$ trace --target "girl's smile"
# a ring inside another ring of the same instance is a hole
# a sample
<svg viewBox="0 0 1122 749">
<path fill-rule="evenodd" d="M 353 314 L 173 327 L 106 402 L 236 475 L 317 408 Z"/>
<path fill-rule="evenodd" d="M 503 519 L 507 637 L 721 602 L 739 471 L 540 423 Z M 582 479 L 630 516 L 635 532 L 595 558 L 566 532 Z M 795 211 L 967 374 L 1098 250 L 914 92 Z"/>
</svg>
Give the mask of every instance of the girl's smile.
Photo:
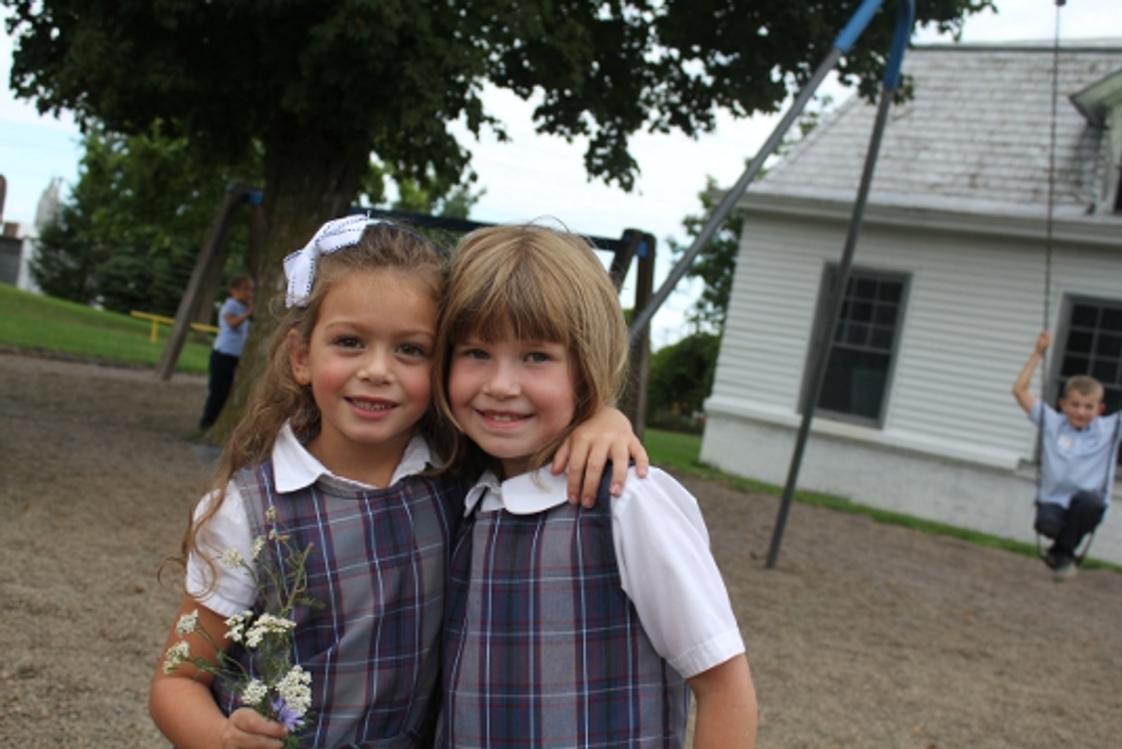
<svg viewBox="0 0 1122 749">
<path fill-rule="evenodd" d="M 371 399 L 355 397 L 350 397 L 345 400 L 351 405 L 357 418 L 373 421 L 379 421 L 390 417 L 394 409 L 398 408 L 399 404 L 392 401 L 380 399 Z"/>
<path fill-rule="evenodd" d="M 477 411 L 478 415 L 487 423 L 495 428 L 501 429 L 508 428 L 516 428 L 529 418 L 529 415 L 487 410 L 489 411 Z"/>
</svg>

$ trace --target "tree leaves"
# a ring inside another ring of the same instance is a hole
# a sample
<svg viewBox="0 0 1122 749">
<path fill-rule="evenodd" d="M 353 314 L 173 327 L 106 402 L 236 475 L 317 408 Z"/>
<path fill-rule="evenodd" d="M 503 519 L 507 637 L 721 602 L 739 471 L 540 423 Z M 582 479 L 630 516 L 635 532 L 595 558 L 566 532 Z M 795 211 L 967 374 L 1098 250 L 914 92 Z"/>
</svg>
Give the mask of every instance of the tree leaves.
<svg viewBox="0 0 1122 749">
<path fill-rule="evenodd" d="M 84 136 L 85 152 L 79 170 L 79 180 L 68 199 L 62 203 L 55 221 L 43 232 L 32 270 L 38 284 L 49 294 L 122 312 L 135 309 L 169 315 L 174 314 L 213 214 L 233 170 L 216 168 L 194 158 L 186 140 L 165 135 L 159 122 L 144 134 L 128 137 L 92 130 Z M 231 240 L 233 267 L 240 269 L 248 234 L 246 222 L 234 222 Z M 239 176 L 251 177 L 255 169 L 252 160 L 242 162 Z"/>
</svg>

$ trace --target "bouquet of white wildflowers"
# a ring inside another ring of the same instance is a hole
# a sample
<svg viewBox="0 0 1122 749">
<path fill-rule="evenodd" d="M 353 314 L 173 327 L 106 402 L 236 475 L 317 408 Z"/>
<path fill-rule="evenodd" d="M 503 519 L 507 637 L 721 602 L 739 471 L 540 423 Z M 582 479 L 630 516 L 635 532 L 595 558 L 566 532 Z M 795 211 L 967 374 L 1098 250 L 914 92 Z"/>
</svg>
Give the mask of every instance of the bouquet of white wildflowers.
<svg viewBox="0 0 1122 749">
<path fill-rule="evenodd" d="M 292 665 L 293 610 L 298 606 L 319 607 L 320 603 L 308 596 L 306 562 L 312 546 L 301 551 L 293 548 L 289 536 L 276 532 L 276 511 L 270 507 L 265 518 L 270 527 L 267 536 L 257 536 L 252 545 L 253 559 L 247 561 L 236 549 L 227 549 L 221 556 L 222 564 L 231 567 L 241 567 L 249 571 L 256 583 L 261 612 L 248 611 L 226 619 L 225 639 L 243 646 L 250 655 L 252 669 L 248 670 L 225 652 L 225 648 L 214 641 L 206 629 L 198 627 L 198 610 L 180 617 L 175 631 L 180 638 L 196 632 L 217 652 L 217 664 L 191 654 L 188 640 L 182 639 L 167 650 L 163 666 L 165 673 L 171 673 L 181 664 L 185 662 L 226 682 L 230 689 L 240 697 L 241 703 L 294 732 L 305 724 L 311 700 L 311 676 L 298 665 Z M 278 544 L 287 562 L 284 573 L 270 554 L 262 554 L 269 541 Z M 283 746 L 296 747 L 300 742 L 291 732 Z"/>
</svg>

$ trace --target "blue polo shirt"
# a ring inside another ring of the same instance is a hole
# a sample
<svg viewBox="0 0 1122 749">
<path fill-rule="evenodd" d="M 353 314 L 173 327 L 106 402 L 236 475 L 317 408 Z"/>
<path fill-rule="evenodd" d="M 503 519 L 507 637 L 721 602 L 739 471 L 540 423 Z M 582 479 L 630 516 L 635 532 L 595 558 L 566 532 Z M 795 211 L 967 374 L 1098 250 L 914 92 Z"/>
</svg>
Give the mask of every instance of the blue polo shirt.
<svg viewBox="0 0 1122 749">
<path fill-rule="evenodd" d="M 1084 491 L 1105 492 L 1104 502 L 1108 504 L 1113 485 L 1120 434 L 1119 425 L 1119 411 L 1107 416 L 1094 418 L 1085 429 L 1075 429 L 1064 415 L 1037 399 L 1029 415 L 1030 420 L 1043 430 L 1040 486 L 1038 492 L 1038 501 L 1058 504 L 1066 508 L 1075 492 Z"/>
<path fill-rule="evenodd" d="M 227 315 L 242 315 L 247 311 L 248 307 L 232 297 L 228 297 L 221 307 L 218 316 L 218 325 L 219 331 L 213 344 L 213 349 L 224 354 L 240 357 L 243 351 L 249 333 L 250 323 L 247 319 L 235 328 L 230 327 L 226 321 Z"/>
</svg>

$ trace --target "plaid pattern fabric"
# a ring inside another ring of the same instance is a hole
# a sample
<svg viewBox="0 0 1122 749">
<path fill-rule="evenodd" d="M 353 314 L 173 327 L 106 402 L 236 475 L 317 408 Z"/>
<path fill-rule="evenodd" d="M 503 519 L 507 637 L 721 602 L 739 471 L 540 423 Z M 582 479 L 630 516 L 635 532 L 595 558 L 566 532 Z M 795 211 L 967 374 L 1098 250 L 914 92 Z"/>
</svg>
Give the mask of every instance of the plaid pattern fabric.
<svg viewBox="0 0 1122 749">
<path fill-rule="evenodd" d="M 257 536 L 267 508 L 276 508 L 278 531 L 290 535 L 295 549 L 314 545 L 307 564 L 310 595 L 325 605 L 318 610 L 297 610 L 294 661 L 311 673 L 313 698 L 310 723 L 299 732 L 305 747 L 428 747 L 433 730 L 439 674 L 439 647 L 449 546 L 462 512 L 464 486 L 447 479 L 411 476 L 384 490 L 363 490 L 333 477 L 322 477 L 307 489 L 285 494 L 276 493 L 271 460 L 255 469 L 244 469 L 235 477 Z M 219 705 L 227 714 L 238 706 L 237 698 L 216 683 L 215 694 Z M 231 653 L 245 664 L 247 654 L 237 645 Z"/>
<path fill-rule="evenodd" d="M 503 511 L 476 513 L 473 520 L 466 520 L 452 557 L 445 628 L 444 665 L 445 710 L 438 745 L 463 749 L 515 747 L 614 747 L 681 747 L 685 736 L 688 690 L 682 678 L 654 650 L 641 627 L 633 605 L 622 590 L 612 541 L 610 504 L 605 495 L 591 511 L 563 504 L 541 514 L 520 516 Z"/>
</svg>

